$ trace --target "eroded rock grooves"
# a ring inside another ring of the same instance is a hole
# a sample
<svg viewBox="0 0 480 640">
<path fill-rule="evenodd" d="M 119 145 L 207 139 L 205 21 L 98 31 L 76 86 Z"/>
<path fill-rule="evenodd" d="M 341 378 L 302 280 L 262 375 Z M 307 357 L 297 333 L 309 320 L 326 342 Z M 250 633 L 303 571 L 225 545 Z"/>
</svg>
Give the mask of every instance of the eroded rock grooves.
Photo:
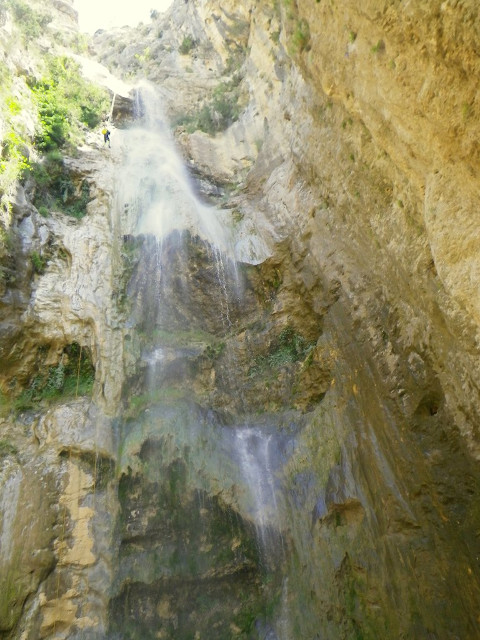
<svg viewBox="0 0 480 640">
<path fill-rule="evenodd" d="M 56 209 L 41 214 L 32 180 L 24 179 L 2 197 L 0 380 L 0 637 L 8 640 L 71 639 L 239 638 L 279 640 L 428 638 L 473 640 L 480 637 L 479 484 L 478 128 L 479 20 L 475 1 L 295 2 L 188 0 L 152 17 L 150 24 L 95 34 L 87 53 L 78 54 L 76 15 L 71 2 L 31 3 L 45 25 L 37 45 L 18 28 L 19 2 L 0 7 L 0 46 L 12 90 L 1 114 L 2 161 L 14 147 L 7 135 L 21 103 L 22 136 L 35 160 L 36 107 L 28 92 L 47 52 L 58 54 L 58 32 L 96 83 L 109 88 L 112 148 L 104 147 L 99 127 L 63 159 L 77 196 L 88 182 L 87 215 L 77 220 Z M 143 91 L 161 102 L 150 112 Z"/>
</svg>

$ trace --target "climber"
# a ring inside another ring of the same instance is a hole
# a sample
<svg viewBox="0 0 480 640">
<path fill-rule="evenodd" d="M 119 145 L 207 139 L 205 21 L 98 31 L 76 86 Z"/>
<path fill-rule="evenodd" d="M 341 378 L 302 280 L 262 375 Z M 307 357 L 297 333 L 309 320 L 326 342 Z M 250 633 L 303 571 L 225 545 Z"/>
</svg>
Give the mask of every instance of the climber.
<svg viewBox="0 0 480 640">
<path fill-rule="evenodd" d="M 110 140 L 110 132 L 105 126 L 102 130 L 102 133 L 104 137 L 104 143 L 106 144 L 108 141 L 109 147 L 111 147 Z"/>
</svg>

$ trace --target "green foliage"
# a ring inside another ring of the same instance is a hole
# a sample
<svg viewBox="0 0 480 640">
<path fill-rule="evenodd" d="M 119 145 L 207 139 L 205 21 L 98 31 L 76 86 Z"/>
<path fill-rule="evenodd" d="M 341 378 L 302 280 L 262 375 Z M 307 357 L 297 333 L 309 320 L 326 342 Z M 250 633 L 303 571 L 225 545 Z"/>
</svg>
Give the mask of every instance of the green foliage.
<svg viewBox="0 0 480 640">
<path fill-rule="evenodd" d="M 238 79 L 232 79 L 231 81 L 223 82 L 214 90 L 213 101 L 212 105 L 215 112 L 220 114 L 221 117 L 219 125 L 224 128 L 239 118 L 239 107 L 238 100 L 239 96 Z"/>
<path fill-rule="evenodd" d="M 235 615 L 234 620 L 235 623 L 244 634 L 250 634 L 253 630 L 256 619 L 259 612 L 252 605 L 248 606 L 249 605 L 245 606 Z"/>
<path fill-rule="evenodd" d="M 13 96 L 11 92 L 11 77 L 8 71 L 0 65 L 0 76 L 1 80 L 0 91 L 0 116 L 3 121 L 0 160 L 0 208 L 4 214 L 3 219 L 8 221 L 10 209 L 10 202 L 17 182 L 23 178 L 29 166 L 29 144 L 23 132 L 23 125 L 21 117 L 22 107 L 17 96 Z"/>
<path fill-rule="evenodd" d="M 179 47 L 179 53 L 183 55 L 187 55 L 196 45 L 196 43 L 194 39 L 189 35 L 188 35 L 186 36 L 185 36 L 182 42 Z"/>
<path fill-rule="evenodd" d="M 38 274 L 43 274 L 45 270 L 47 262 L 37 251 L 33 251 L 30 257 L 33 267 L 34 272 Z"/>
<path fill-rule="evenodd" d="M 78 343 L 72 343 L 64 348 L 57 365 L 48 367 L 45 371 L 41 371 L 33 378 L 28 387 L 15 399 L 14 408 L 19 411 L 30 409 L 41 403 L 54 401 L 60 398 L 83 396 L 91 394 L 95 377 L 95 370 L 91 361 L 89 350 L 81 347 Z"/>
<path fill-rule="evenodd" d="M 5 458 L 3 457 L 13 456 L 17 455 L 18 451 L 17 447 L 5 439 L 0 439 L 0 459 Z"/>
<path fill-rule="evenodd" d="M 234 209 L 232 212 L 232 219 L 235 224 L 238 224 L 243 221 L 244 217 L 244 213 L 238 209 Z"/>
<path fill-rule="evenodd" d="M 33 163 L 30 174 L 35 184 L 34 204 L 42 215 L 48 215 L 49 210 L 56 210 L 61 211 L 70 216 L 80 219 L 86 214 L 87 205 L 90 199 L 90 187 L 87 181 L 83 180 L 79 186 L 75 184 L 72 174 L 65 165 L 62 154 L 57 150 L 48 152 L 42 163 Z"/>
<path fill-rule="evenodd" d="M 83 348 L 77 343 L 73 343 L 65 348 L 64 351 L 68 357 L 68 361 L 65 367 L 65 379 L 61 390 L 64 394 L 71 395 L 89 395 L 92 391 L 95 378 L 95 369 L 92 362 L 89 349 Z"/>
<path fill-rule="evenodd" d="M 23 178 L 29 168 L 28 155 L 29 153 L 27 144 L 14 129 L 12 124 L 11 127 L 4 136 L 1 142 L 0 173 L 0 199 L 3 210 L 7 211 L 10 207 L 10 199 L 14 186 L 18 180 Z"/>
<path fill-rule="evenodd" d="M 14 263 L 13 257 L 15 253 L 15 233 L 10 226 L 8 230 L 0 223 L 0 284 L 4 285 L 7 284 L 14 275 L 12 272 L 12 267 Z"/>
<path fill-rule="evenodd" d="M 292 327 L 288 326 L 283 330 L 272 344 L 268 354 L 256 357 L 252 366 L 249 371 L 249 376 L 252 377 L 261 373 L 269 369 L 278 369 L 290 364 L 307 359 L 316 342 L 309 342 L 302 336 L 296 333 Z"/>
<path fill-rule="evenodd" d="M 21 111 L 21 107 L 17 101 L 12 98 L 8 98 L 10 99 L 7 102 L 7 106 L 8 110 L 11 115 L 18 115 Z"/>
<path fill-rule="evenodd" d="M 72 34 L 66 44 L 74 53 L 80 54 L 84 54 L 88 52 L 89 44 L 89 38 L 87 34 L 81 33 Z"/>
<path fill-rule="evenodd" d="M 224 351 L 226 346 L 225 342 L 219 342 L 219 343 L 208 345 L 205 350 L 205 354 L 208 359 L 213 361 L 219 358 Z"/>
<path fill-rule="evenodd" d="M 307 21 L 303 19 L 297 21 L 293 32 L 291 38 L 291 42 L 294 53 L 300 53 L 305 50 L 308 50 L 310 39 L 310 29 Z"/>
<path fill-rule="evenodd" d="M 45 12 L 40 12 L 35 10 L 27 3 L 20 0 L 7 0 L 7 5 L 12 12 L 13 18 L 23 35 L 24 39 L 27 43 L 41 36 L 47 26 L 52 20 L 52 16 Z"/>
<path fill-rule="evenodd" d="M 0 390 L 0 417 L 5 417 L 9 412 L 11 408 L 11 399 L 7 394 Z"/>
<path fill-rule="evenodd" d="M 237 74 L 230 80 L 220 83 L 213 92 L 211 97 L 201 108 L 196 114 L 183 116 L 177 120 L 176 126 L 184 126 L 189 133 L 199 130 L 211 134 L 223 131 L 234 122 L 238 119 L 241 110 L 240 103 L 240 76 Z"/>
<path fill-rule="evenodd" d="M 278 29 L 270 34 L 270 39 L 276 44 L 278 44 L 280 37 L 280 32 Z"/>
<path fill-rule="evenodd" d="M 295 6 L 294 4 L 294 0 L 282 0 L 282 4 L 283 4 L 286 10 L 287 16 L 288 19 L 292 19 L 294 15 Z"/>
<path fill-rule="evenodd" d="M 72 59 L 66 56 L 48 58 L 47 72 L 44 77 L 34 85 L 33 92 L 36 97 L 40 121 L 40 128 L 36 137 L 36 144 L 39 149 L 46 152 L 63 147 L 67 142 L 74 143 L 81 135 L 82 127 L 88 127 L 92 129 L 99 125 L 109 108 L 109 99 L 108 92 L 87 81 L 82 77 L 79 65 Z"/>
<path fill-rule="evenodd" d="M 383 40 L 379 40 L 376 44 L 372 46 L 371 51 L 371 52 L 375 54 L 379 53 L 383 53 L 385 50 L 385 44 Z"/>
<path fill-rule="evenodd" d="M 165 388 L 159 389 L 136 396 L 131 396 L 129 399 L 129 405 L 124 414 L 128 418 L 136 417 L 144 410 L 148 407 L 160 403 L 168 405 L 176 403 L 184 399 L 185 392 L 174 387 L 169 387 Z"/>
<path fill-rule="evenodd" d="M 150 47 L 145 47 L 145 48 L 141 54 L 135 54 L 134 57 L 138 62 L 143 64 L 151 59 L 151 51 Z"/>
</svg>

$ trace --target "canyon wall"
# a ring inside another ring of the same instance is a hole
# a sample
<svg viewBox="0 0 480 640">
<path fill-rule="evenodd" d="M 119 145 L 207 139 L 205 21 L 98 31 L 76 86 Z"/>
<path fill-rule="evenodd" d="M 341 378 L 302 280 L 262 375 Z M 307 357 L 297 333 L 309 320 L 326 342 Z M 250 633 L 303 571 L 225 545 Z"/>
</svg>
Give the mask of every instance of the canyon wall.
<svg viewBox="0 0 480 640">
<path fill-rule="evenodd" d="M 92 393 L 40 405 L 2 409 L 0 451 L 2 488 L 0 637 L 13 638 L 298 638 L 478 638 L 480 631 L 479 505 L 478 212 L 478 18 L 474 1 L 317 2 L 191 1 L 177 3 L 146 25 L 95 34 L 89 51 L 115 75 L 131 84 L 147 79 L 156 88 L 199 199 L 228 213 L 241 275 L 227 265 L 221 294 L 213 247 L 194 236 L 166 238 L 161 254 L 150 236 L 136 233 L 133 213 L 118 200 L 128 132 L 133 116 L 133 93 L 113 98 L 111 151 L 93 136 L 68 161 L 79 184 L 87 177 L 92 189 L 86 217 L 74 222 L 55 210 L 45 219 L 32 204 L 27 182 L 12 195 L 13 250 L 6 264 L 15 277 L 2 281 L 2 398 L 19 397 L 42 368 L 79 360 L 86 352 L 96 372 Z M 269 442 L 270 487 L 255 506 L 247 490 L 256 469 L 250 457 Z M 154 373 L 155 394 L 146 362 L 160 348 L 165 365 Z M 61 28 L 75 32 L 74 15 L 59 4 Z M 31 251 L 44 252 L 47 263 L 41 274 L 32 266 Z M 3 24 L 5 58 L 13 31 Z M 157 290 L 157 278 L 169 268 L 173 275 Z M 9 72 L 22 79 L 20 59 Z"/>
</svg>

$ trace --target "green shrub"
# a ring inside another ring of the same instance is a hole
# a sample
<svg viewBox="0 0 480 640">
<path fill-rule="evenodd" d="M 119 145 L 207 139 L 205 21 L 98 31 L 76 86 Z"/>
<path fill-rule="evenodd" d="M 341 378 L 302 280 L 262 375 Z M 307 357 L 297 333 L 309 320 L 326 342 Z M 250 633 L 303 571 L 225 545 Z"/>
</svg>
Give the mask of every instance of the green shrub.
<svg viewBox="0 0 480 640">
<path fill-rule="evenodd" d="M 92 364 L 89 349 L 81 347 L 78 343 L 72 343 L 64 348 L 58 364 L 38 373 L 31 381 L 29 385 L 15 400 L 13 404 L 16 411 L 31 409 L 37 404 L 54 401 L 61 398 L 65 398 L 89 395 L 92 391 L 95 377 L 95 370 Z"/>
<path fill-rule="evenodd" d="M 8 440 L 2 439 L 0 441 L 0 459 L 6 457 L 10 456 L 14 456 L 18 454 L 18 450 L 16 446 L 11 443 Z"/>
<path fill-rule="evenodd" d="M 30 174 L 35 186 L 33 203 L 42 215 L 42 211 L 47 213 L 51 210 L 58 210 L 78 219 L 82 218 L 86 213 L 88 203 L 90 199 L 90 185 L 85 179 L 78 188 L 71 173 L 66 166 L 61 152 L 55 150 L 48 152 L 42 163 L 33 163 Z"/>
<path fill-rule="evenodd" d="M 383 40 L 378 40 L 376 44 L 372 46 L 371 51 L 373 54 L 382 53 L 385 51 L 385 44 Z"/>
<path fill-rule="evenodd" d="M 234 122 L 238 119 L 241 110 L 240 101 L 240 76 L 235 75 L 233 79 L 219 84 L 214 90 L 210 98 L 200 109 L 196 114 L 185 115 L 180 117 L 176 122 L 176 126 L 184 126 L 189 133 L 199 130 L 211 134 L 223 131 Z"/>
<path fill-rule="evenodd" d="M 23 179 L 30 167 L 28 158 L 29 152 L 27 143 L 12 127 L 4 136 L 1 142 L 0 171 L 0 189 L 2 208 L 9 209 L 9 199 L 12 194 L 14 186 L 19 179 Z"/>
<path fill-rule="evenodd" d="M 7 102 L 7 106 L 8 110 L 11 115 L 17 115 L 22 111 L 21 107 L 18 102 L 14 99 L 10 97 Z"/>
<path fill-rule="evenodd" d="M 66 46 L 69 46 L 72 51 L 78 54 L 83 54 L 88 53 L 89 43 L 89 38 L 86 34 L 82 33 L 77 33 L 70 36 L 68 42 L 67 40 Z"/>
<path fill-rule="evenodd" d="M 52 16 L 44 12 L 37 11 L 21 0 L 7 0 L 7 5 L 11 10 L 15 22 L 21 31 L 25 41 L 30 42 L 42 35 L 46 27 L 52 20 Z"/>
<path fill-rule="evenodd" d="M 262 355 L 256 357 L 252 366 L 249 371 L 250 378 L 269 369 L 278 369 L 284 366 L 307 359 L 316 342 L 309 342 L 302 336 L 296 333 L 292 327 L 288 326 L 283 330 L 272 344 L 268 354 Z"/>
<path fill-rule="evenodd" d="M 179 47 L 179 53 L 183 55 L 187 55 L 196 45 L 196 43 L 194 39 L 189 35 L 188 35 L 186 36 L 185 36 L 182 42 Z"/>
<path fill-rule="evenodd" d="M 292 46 L 295 53 L 299 53 L 307 49 L 310 41 L 310 31 L 308 23 L 306 20 L 302 19 L 297 21 L 295 28 L 291 37 Z"/>
<path fill-rule="evenodd" d="M 72 59 L 66 56 L 49 58 L 45 76 L 33 86 L 33 92 L 36 97 L 40 121 L 40 127 L 35 140 L 38 148 L 42 151 L 50 151 L 63 147 L 67 142 L 74 143 L 81 135 L 82 125 L 92 129 L 99 125 L 110 106 L 110 100 L 108 92 L 87 81 L 82 77 L 79 65 Z"/>
<path fill-rule="evenodd" d="M 33 267 L 34 272 L 41 275 L 45 272 L 46 265 L 47 263 L 45 259 L 37 252 L 33 251 L 30 257 Z"/>
<path fill-rule="evenodd" d="M 273 32 L 270 35 L 270 39 L 276 44 L 278 44 L 280 37 L 280 31 L 278 30 Z"/>
</svg>

